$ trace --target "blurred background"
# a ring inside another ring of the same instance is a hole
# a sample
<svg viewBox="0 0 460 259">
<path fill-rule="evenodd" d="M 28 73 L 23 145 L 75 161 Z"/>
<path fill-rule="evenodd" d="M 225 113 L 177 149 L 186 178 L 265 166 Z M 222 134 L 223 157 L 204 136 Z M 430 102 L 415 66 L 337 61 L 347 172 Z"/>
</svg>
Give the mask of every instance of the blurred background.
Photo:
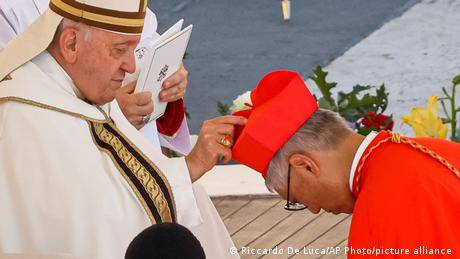
<svg viewBox="0 0 460 259">
<path fill-rule="evenodd" d="M 149 0 L 149 7 L 156 13 L 159 25 L 157 30 L 161 34 L 181 18 L 185 19 L 185 25 L 194 24 L 192 36 L 187 50 L 188 54 L 185 64 L 190 73 L 190 83 L 185 100 L 190 119 L 189 123 L 192 133 L 198 132 L 203 120 L 218 116 L 217 101 L 229 104 L 240 94 L 253 88 L 264 74 L 274 69 L 288 69 L 299 71 L 306 80 L 312 73 L 312 69 L 318 65 L 325 66 L 387 22 L 403 13 L 418 1 L 412 0 L 323 0 L 319 1 L 307 0 L 292 1 L 291 18 L 288 22 L 283 21 L 280 1 L 255 0 L 247 1 L 223 0 Z"/>
</svg>

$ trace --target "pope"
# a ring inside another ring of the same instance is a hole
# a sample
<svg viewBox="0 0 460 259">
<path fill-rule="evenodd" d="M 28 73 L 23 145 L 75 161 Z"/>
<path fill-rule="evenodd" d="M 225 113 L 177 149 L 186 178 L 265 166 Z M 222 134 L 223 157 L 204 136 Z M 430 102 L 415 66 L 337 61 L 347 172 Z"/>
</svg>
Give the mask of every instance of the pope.
<svg viewBox="0 0 460 259">
<path fill-rule="evenodd" d="M 176 222 L 187 227 L 200 241 L 208 258 L 236 258 L 228 252 L 233 245 L 227 230 L 206 194 L 197 195 L 191 184 L 215 165 L 221 156 L 226 163 L 231 157 L 230 145 L 223 141 L 233 134 L 234 125 L 244 125 L 245 118 L 233 116 L 221 117 L 204 122 L 197 143 L 186 157 L 168 159 L 129 122 L 114 99 L 127 74 L 135 71 L 135 49 L 139 43 L 147 11 L 147 0 L 51 0 L 48 9 L 23 33 L 13 39 L 0 54 L 0 258 L 21 255 L 25 258 L 55 256 L 59 258 L 121 258 L 133 237 L 149 226 L 160 223 Z"/>
<path fill-rule="evenodd" d="M 159 95 L 160 101 L 168 103 L 165 113 L 156 120 L 150 119 L 150 115 L 154 109 L 150 92 L 134 92 L 137 81 L 136 80 L 139 73 L 139 66 L 136 66 L 136 72 L 132 74 L 127 74 L 123 83 L 124 86 L 117 91 L 116 97 L 119 107 L 127 119 L 148 139 L 159 149 L 163 147 L 181 154 L 187 155 L 191 149 L 188 125 L 184 113 L 185 109 L 183 100 L 188 84 L 188 72 L 183 65 L 173 74 L 163 82 L 162 89 Z M 0 1 L 0 52 L 15 37 L 23 32 L 48 9 L 50 0 L 16 0 L 14 1 Z M 148 7 L 146 11 L 140 40 L 135 50 L 136 65 L 142 63 L 144 55 L 147 49 L 151 47 L 160 36 L 157 32 L 158 25 L 156 15 Z"/>
<path fill-rule="evenodd" d="M 415 256 L 422 246 L 449 258 L 460 257 L 460 148 L 460 144 L 441 139 L 404 137 L 394 132 L 386 131 L 362 136 L 348 128 L 347 123 L 337 113 L 320 108 L 299 74 L 291 71 L 275 71 L 265 76 L 251 93 L 251 100 L 245 109 L 233 113 L 248 118 L 246 126 L 239 128 L 236 133 L 237 139 L 233 148 L 233 158 L 261 173 L 265 180 L 266 186 L 287 199 L 286 210 L 299 210 L 306 207 L 315 214 L 322 209 L 328 212 L 353 214 L 349 238 L 349 251 L 368 249 L 407 249 Z M 349 252 L 349 258 L 370 256 Z"/>
</svg>

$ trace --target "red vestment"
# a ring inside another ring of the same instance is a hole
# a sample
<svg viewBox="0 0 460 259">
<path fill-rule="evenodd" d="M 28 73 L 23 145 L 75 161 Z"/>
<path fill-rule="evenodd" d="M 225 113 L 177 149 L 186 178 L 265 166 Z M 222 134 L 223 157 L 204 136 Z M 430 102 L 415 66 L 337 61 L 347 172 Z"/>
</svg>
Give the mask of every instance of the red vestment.
<svg viewBox="0 0 460 259">
<path fill-rule="evenodd" d="M 421 258 L 437 258 L 429 252 L 437 252 L 429 249 L 442 249 L 445 254 L 450 248 L 452 255 L 437 255 L 444 258 L 460 258 L 460 179 L 449 169 L 443 164 L 429 155 L 407 144 L 388 141 L 373 149 L 379 142 L 391 136 L 389 132 L 380 132 L 367 148 L 360 160 L 362 167 L 358 167 L 354 177 L 353 190 L 356 200 L 350 232 L 348 247 L 354 249 L 387 249 L 379 251 L 375 250 L 373 255 L 348 254 L 348 258 L 359 258 L 374 257 L 376 253 L 393 253 L 382 256 L 386 258 L 401 257 L 388 249 L 409 249 L 409 254 L 402 257 L 419 258 L 421 253 L 426 255 Z M 441 156 L 458 170 L 460 170 L 460 144 L 440 139 L 426 138 L 406 138 L 422 145 Z"/>
<path fill-rule="evenodd" d="M 164 114 L 156 120 L 158 132 L 166 136 L 171 137 L 179 130 L 182 124 L 183 120 L 185 116 L 185 108 L 184 103 L 182 98 L 178 100 L 173 102 L 169 102 L 167 106 Z"/>
</svg>

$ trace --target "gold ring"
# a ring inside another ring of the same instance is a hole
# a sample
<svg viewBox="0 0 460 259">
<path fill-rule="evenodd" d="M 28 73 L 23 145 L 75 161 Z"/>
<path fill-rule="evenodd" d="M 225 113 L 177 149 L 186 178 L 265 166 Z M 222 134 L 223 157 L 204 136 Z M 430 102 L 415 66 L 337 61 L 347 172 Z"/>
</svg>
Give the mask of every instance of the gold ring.
<svg viewBox="0 0 460 259">
<path fill-rule="evenodd" d="M 219 142 L 222 145 L 226 147 L 231 147 L 233 143 L 233 140 L 231 135 L 224 135 Z"/>
</svg>

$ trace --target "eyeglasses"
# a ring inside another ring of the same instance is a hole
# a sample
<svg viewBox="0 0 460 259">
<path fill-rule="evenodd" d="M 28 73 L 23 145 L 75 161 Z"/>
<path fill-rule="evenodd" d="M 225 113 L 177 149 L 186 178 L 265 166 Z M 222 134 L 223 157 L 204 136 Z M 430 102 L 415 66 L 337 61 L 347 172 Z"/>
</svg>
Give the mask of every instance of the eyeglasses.
<svg viewBox="0 0 460 259">
<path fill-rule="evenodd" d="M 284 207 L 286 210 L 291 211 L 298 211 L 303 210 L 307 208 L 308 207 L 303 204 L 299 203 L 295 201 L 291 201 L 290 196 L 290 182 L 291 170 L 291 166 L 289 163 L 288 172 L 288 177 L 287 196 L 287 201 L 285 206 Z"/>
</svg>

